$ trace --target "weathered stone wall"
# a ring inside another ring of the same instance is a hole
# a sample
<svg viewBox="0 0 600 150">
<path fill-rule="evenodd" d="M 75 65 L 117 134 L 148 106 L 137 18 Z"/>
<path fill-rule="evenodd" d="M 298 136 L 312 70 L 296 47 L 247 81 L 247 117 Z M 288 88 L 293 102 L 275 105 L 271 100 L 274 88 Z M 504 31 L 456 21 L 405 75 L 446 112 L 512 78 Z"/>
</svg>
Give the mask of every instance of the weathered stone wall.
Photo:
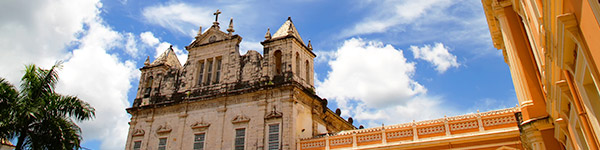
<svg viewBox="0 0 600 150">
<path fill-rule="evenodd" d="M 191 101 L 176 104 L 144 109 L 130 109 L 128 113 L 132 114 L 127 149 L 132 148 L 132 143 L 136 141 L 142 141 L 142 149 L 157 149 L 159 138 L 168 138 L 168 149 L 192 149 L 194 134 L 205 133 L 206 137 L 205 149 L 232 149 L 236 128 L 246 128 L 246 149 L 263 149 L 267 144 L 266 138 L 269 124 L 279 124 L 282 149 L 296 149 L 296 139 L 314 137 L 313 131 L 318 130 L 311 125 L 317 122 L 328 125 L 335 124 L 342 127 L 328 127 L 329 132 L 336 132 L 354 128 L 349 123 L 332 121 L 328 119 L 322 119 L 334 116 L 324 117 L 323 112 L 322 100 L 311 96 L 295 86 L 285 86 L 281 87 L 266 89 L 249 93 L 216 98 Z M 144 131 L 141 135 L 134 135 L 137 130 Z M 312 115 L 316 113 L 322 115 Z"/>
</svg>

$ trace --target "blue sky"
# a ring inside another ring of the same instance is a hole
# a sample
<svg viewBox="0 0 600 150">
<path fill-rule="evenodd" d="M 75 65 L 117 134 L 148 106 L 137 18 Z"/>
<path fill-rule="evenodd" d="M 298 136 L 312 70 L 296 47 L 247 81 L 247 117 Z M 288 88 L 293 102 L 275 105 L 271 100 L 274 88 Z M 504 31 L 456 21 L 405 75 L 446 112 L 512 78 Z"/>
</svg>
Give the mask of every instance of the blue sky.
<svg viewBox="0 0 600 150">
<path fill-rule="evenodd" d="M 92 104 L 96 109 L 96 119 L 79 123 L 83 131 L 84 147 L 92 149 L 123 149 L 128 129 L 129 116 L 124 109 L 131 106 L 139 80 L 139 69 L 148 55 L 153 59 L 172 44 L 182 63 L 188 57 L 183 47 L 191 43 L 201 25 L 206 30 L 214 20 L 213 12 L 219 9 L 222 13 L 219 17 L 222 29 L 226 29 L 230 18 L 234 19 L 235 34 L 242 35 L 241 54 L 250 49 L 262 51 L 259 41 L 263 41 L 266 29 L 277 30 L 290 15 L 304 41 L 311 40 L 316 55 L 315 64 L 317 94 L 329 100 L 329 109 L 341 108 L 343 118 L 353 117 L 356 125 L 364 125 L 368 127 L 436 118 L 516 106 L 517 102 L 508 68 L 500 51 L 493 47 L 480 1 L 468 0 L 425 0 L 421 1 L 399 0 L 357 0 L 335 1 L 301 0 L 278 1 L 230 0 L 193 1 L 131 0 L 60 0 L 56 1 L 40 0 L 28 1 L 9 0 L 0 2 L 0 44 L 0 75 L 17 85 L 25 65 L 33 63 L 46 67 L 51 66 L 57 60 L 64 60 L 58 91 L 65 94 L 76 95 Z"/>
</svg>

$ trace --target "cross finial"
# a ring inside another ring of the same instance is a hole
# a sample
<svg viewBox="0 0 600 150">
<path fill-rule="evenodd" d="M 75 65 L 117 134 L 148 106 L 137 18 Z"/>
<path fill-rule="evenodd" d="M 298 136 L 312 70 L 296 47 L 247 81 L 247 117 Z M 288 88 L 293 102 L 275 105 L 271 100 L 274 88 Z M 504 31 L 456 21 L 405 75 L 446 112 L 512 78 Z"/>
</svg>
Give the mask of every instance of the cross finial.
<svg viewBox="0 0 600 150">
<path fill-rule="evenodd" d="M 212 14 L 216 16 L 215 21 L 216 23 L 218 20 L 218 15 L 222 13 L 219 11 L 219 9 L 217 9 L 217 11 L 214 13 Z"/>
</svg>

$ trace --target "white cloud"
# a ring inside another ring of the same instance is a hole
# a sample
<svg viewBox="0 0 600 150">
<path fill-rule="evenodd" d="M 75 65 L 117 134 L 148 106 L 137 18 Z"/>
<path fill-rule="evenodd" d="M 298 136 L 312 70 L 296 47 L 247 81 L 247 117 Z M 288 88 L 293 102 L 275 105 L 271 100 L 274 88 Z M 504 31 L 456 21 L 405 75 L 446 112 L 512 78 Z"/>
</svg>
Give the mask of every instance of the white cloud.
<svg viewBox="0 0 600 150">
<path fill-rule="evenodd" d="M 66 60 L 64 67 L 60 74 L 61 79 L 57 89 L 60 93 L 74 95 L 86 101 L 96 109 L 96 114 L 95 118 L 89 121 L 84 121 L 79 124 L 82 129 L 84 140 L 100 140 L 102 149 L 124 149 L 127 134 L 129 117 L 125 111 L 130 105 L 128 101 L 127 93 L 130 88 L 133 80 L 138 78 L 139 72 L 135 67 L 133 62 L 129 61 L 122 62 L 115 54 L 109 54 L 107 51 L 117 46 L 125 46 L 123 36 L 104 25 L 99 20 L 89 23 L 90 28 L 79 42 L 81 43 L 77 49 L 73 50 L 70 58 Z M 113 43 L 121 43 L 116 45 Z"/>
<path fill-rule="evenodd" d="M 134 34 L 130 33 L 126 33 L 125 36 L 126 36 L 126 40 L 125 49 L 127 53 L 128 54 L 134 58 L 139 57 L 138 51 L 139 52 L 137 45 L 137 41 Z"/>
<path fill-rule="evenodd" d="M 101 4 L 96 0 L 59 0 L 55 1 L 35 0 L 26 1 L 12 0 L 7 1 L 0 1 L 0 20 L 0 47 L 2 54 L 0 57 L 0 76 L 6 78 L 13 83 L 18 83 L 25 64 L 36 64 L 42 66 L 52 66 L 57 59 L 63 59 L 66 52 L 64 48 L 77 38 L 77 33 L 83 31 L 83 22 L 92 19 L 100 12 L 97 8 Z"/>
<path fill-rule="evenodd" d="M 368 14 L 366 18 L 359 23 L 350 28 L 343 31 L 341 36 L 345 37 L 364 34 L 377 33 L 382 33 L 388 31 L 392 27 L 403 24 L 407 24 L 412 22 L 424 16 L 432 11 L 434 11 L 445 8 L 452 4 L 453 1 L 447 0 L 437 0 L 415 1 L 407 1 L 387 0 L 382 1 L 375 1 L 379 4 L 373 4 L 375 5 L 372 13 Z M 372 3 L 372 1 L 364 2 L 365 3 Z"/>
<path fill-rule="evenodd" d="M 258 5 L 255 1 L 241 0 L 229 1 L 209 1 L 201 2 L 201 4 L 188 2 L 168 2 L 165 4 L 160 4 L 143 8 L 142 13 L 145 21 L 151 24 L 157 25 L 173 32 L 191 37 L 196 37 L 200 25 L 204 31 L 212 26 L 215 19 L 214 12 L 218 9 L 223 13 L 219 15 L 219 21 L 222 32 L 228 27 L 230 18 L 234 18 L 234 28 L 236 31 L 234 34 L 250 35 L 246 33 L 252 33 L 251 35 L 257 35 L 261 38 L 252 37 L 250 38 L 246 37 L 245 39 L 251 41 L 257 41 L 261 40 L 264 33 L 265 27 L 263 31 L 255 30 L 257 26 L 263 25 L 270 19 L 265 19 L 264 16 L 269 14 L 261 14 L 259 17 L 259 11 L 255 10 L 265 6 L 264 5 L 256 6 L 253 5 Z M 255 33 L 261 33 L 261 35 Z"/>
<path fill-rule="evenodd" d="M 119 48 L 131 55 L 137 51 L 135 41 L 132 33 L 120 33 L 113 30 L 104 23 L 99 17 L 101 3 L 96 0 L 60 0 L 56 1 L 0 1 L 0 13 L 9 15 L 0 15 L 0 33 L 0 50 L 2 54 L 0 58 L 0 76 L 8 78 L 13 84 L 17 84 L 22 73 L 23 66 L 27 64 L 36 64 L 46 68 L 50 66 L 57 60 L 65 60 L 63 68 L 59 73 L 60 79 L 57 88 L 58 93 L 77 96 L 92 105 L 96 110 L 96 115 L 94 119 L 76 123 L 82 128 L 83 143 L 90 141 L 99 141 L 102 149 L 124 149 L 128 127 L 129 117 L 124 109 L 129 106 L 127 92 L 131 87 L 131 83 L 139 74 L 133 62 L 121 60 L 113 49 Z M 69 51 L 71 45 L 75 50 Z"/>
<path fill-rule="evenodd" d="M 158 57 L 169 48 L 172 44 L 167 42 L 162 42 L 157 38 L 156 38 L 152 32 L 148 31 L 147 31 L 140 34 L 140 37 L 143 43 L 147 45 L 144 45 L 151 48 L 154 48 L 155 52 L 155 54 L 154 58 Z M 182 65 L 187 61 L 188 53 L 184 51 L 176 46 L 173 46 L 173 49 L 176 54 L 177 57 Z"/>
<path fill-rule="evenodd" d="M 444 43 L 436 43 L 434 47 L 432 47 L 429 45 L 425 45 L 422 47 L 415 46 L 411 46 L 410 48 L 413 53 L 415 59 L 420 59 L 425 60 L 430 63 L 436 67 L 435 70 L 439 73 L 444 73 L 448 68 L 453 67 L 457 68 L 461 65 L 456 61 L 456 56 L 452 54 L 449 52 L 447 47 L 442 44 Z"/>
<path fill-rule="evenodd" d="M 214 16 L 212 15 L 215 9 L 210 8 L 206 7 L 194 6 L 188 4 L 182 3 L 172 3 L 167 5 L 160 5 L 148 7 L 143 9 L 142 13 L 144 17 L 149 23 L 156 24 L 165 28 L 169 30 L 173 30 L 186 35 L 193 37 L 197 34 L 198 25 L 202 25 L 204 28 L 208 28 L 214 21 Z"/>
<path fill-rule="evenodd" d="M 332 69 L 328 74 L 327 78 L 319 87 L 320 94 L 326 97 L 334 97 L 339 100 L 357 99 L 363 102 L 369 107 L 380 107 L 387 106 L 391 104 L 402 104 L 415 95 L 425 93 L 426 89 L 412 78 L 415 71 L 415 65 L 411 62 L 407 62 L 402 50 L 398 50 L 390 45 L 385 45 L 379 42 L 367 42 L 360 39 L 351 39 L 344 42 L 343 46 L 338 49 L 335 60 L 328 62 Z M 349 89 L 346 87 L 356 87 Z"/>
<path fill-rule="evenodd" d="M 142 41 L 144 43 L 150 46 L 155 46 L 160 42 L 158 38 L 155 37 L 152 32 L 147 31 L 147 32 L 140 33 L 140 38 Z"/>
<path fill-rule="evenodd" d="M 320 63 L 324 63 L 328 62 L 336 57 L 336 52 L 334 51 L 312 51 L 319 57 L 316 57 L 314 61 L 315 61 L 316 64 Z"/>
<path fill-rule="evenodd" d="M 414 62 L 409 62 L 405 57 L 402 49 L 397 49 L 390 45 L 385 45 L 380 42 L 368 41 L 353 38 L 345 41 L 343 45 L 334 52 L 322 52 L 332 56 L 328 59 L 331 70 L 324 81 L 316 81 L 317 92 L 321 96 L 335 102 L 342 111 L 342 116 L 347 117 L 352 117 L 359 123 L 363 123 L 368 127 L 380 126 L 383 123 L 388 124 L 395 124 L 409 122 L 413 120 L 419 121 L 422 120 L 439 118 L 445 115 L 457 115 L 467 112 L 458 110 L 451 106 L 445 105 L 442 96 L 429 95 L 426 88 L 415 80 L 413 76 L 416 69 Z"/>
<path fill-rule="evenodd" d="M 255 42 L 249 41 L 251 42 L 242 41 L 240 44 L 240 48 L 239 50 L 241 55 L 246 54 L 247 51 L 250 50 L 254 50 L 260 52 L 258 53 L 262 53 L 263 47 L 263 45 L 259 42 Z"/>
</svg>

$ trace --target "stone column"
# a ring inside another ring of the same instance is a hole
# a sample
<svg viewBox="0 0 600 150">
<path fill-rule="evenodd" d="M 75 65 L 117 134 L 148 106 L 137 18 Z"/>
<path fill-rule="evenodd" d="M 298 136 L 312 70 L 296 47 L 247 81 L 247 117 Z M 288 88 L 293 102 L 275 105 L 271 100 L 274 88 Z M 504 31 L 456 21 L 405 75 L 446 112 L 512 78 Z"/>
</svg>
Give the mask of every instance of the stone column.
<svg viewBox="0 0 600 150">
<path fill-rule="evenodd" d="M 326 134 L 325 139 L 325 148 L 326 150 L 330 150 L 329 135 L 330 134 Z"/>
<path fill-rule="evenodd" d="M 357 142 L 356 132 L 354 132 L 353 134 L 352 132 L 353 143 L 352 141 L 352 146 L 353 148 L 357 148 L 357 144 L 358 140 Z"/>
<path fill-rule="evenodd" d="M 419 139 L 418 136 L 418 131 L 416 127 L 416 124 L 413 119 L 412 130 L 413 128 L 413 141 L 417 141 Z"/>
<path fill-rule="evenodd" d="M 256 118 L 259 121 L 257 122 L 262 122 L 262 124 L 261 126 L 257 126 L 256 129 L 258 132 L 257 138 L 258 137 L 259 137 L 257 141 L 257 149 L 260 150 L 264 149 L 265 137 L 264 139 L 265 135 L 264 134 L 266 130 L 265 131 L 266 122 L 264 117 L 260 117 Z M 267 100 L 265 100 L 264 99 L 257 102 L 258 104 L 258 114 L 263 114 L 263 116 L 267 115 Z"/>
<path fill-rule="evenodd" d="M 132 136 L 135 131 L 134 130 L 135 126 L 137 123 L 137 118 L 135 118 L 135 115 L 132 115 L 131 121 L 127 124 L 129 124 L 129 128 L 128 132 L 129 130 L 127 137 L 126 145 L 125 149 L 128 150 L 132 148 L 133 146 L 133 138 Z"/>
<path fill-rule="evenodd" d="M 505 46 L 505 51 L 508 58 L 508 63 L 518 99 L 521 105 L 523 114 L 523 119 L 527 120 L 540 117 L 547 116 L 545 105 L 544 95 L 541 86 L 539 75 L 537 71 L 537 67 L 532 55 L 532 51 L 524 31 L 521 19 L 515 11 L 513 10 L 512 5 L 509 1 L 504 1 L 494 8 L 497 18 L 500 23 L 502 35 Z"/>
<path fill-rule="evenodd" d="M 445 132 L 446 136 L 450 136 L 451 133 L 450 132 L 449 124 L 446 116 L 445 115 L 444 122 Z"/>
<path fill-rule="evenodd" d="M 484 131 L 484 128 L 481 115 L 479 112 L 479 109 L 477 115 L 476 113 L 477 117 L 477 120 L 479 128 L 480 133 L 481 132 Z"/>
<path fill-rule="evenodd" d="M 217 133 L 221 134 L 216 136 L 216 137 L 220 137 L 222 139 L 218 139 L 216 140 L 220 143 L 216 144 L 216 149 L 223 149 L 223 145 L 224 141 L 223 141 L 225 137 L 224 132 L 225 124 L 227 123 L 231 123 L 226 120 L 226 113 L 227 109 L 225 105 L 224 105 L 217 108 L 217 114 L 221 117 L 216 117 L 218 123 L 220 120 L 220 124 L 222 125 L 215 126 L 213 126 L 218 128 L 214 130 L 220 131 L 219 130 L 221 131 Z"/>
<path fill-rule="evenodd" d="M 190 133 L 191 132 L 186 132 L 187 129 L 192 129 L 188 126 L 186 126 L 187 116 L 188 118 L 187 109 L 187 103 L 186 106 L 179 110 L 183 110 L 178 114 L 179 122 L 178 120 L 179 125 L 179 129 L 175 135 L 178 135 L 179 140 L 176 141 L 176 145 L 179 145 L 175 147 L 172 148 L 177 149 L 183 149 L 184 142 L 183 144 L 184 138 L 186 133 Z M 178 125 L 176 124 L 172 124 L 173 128 L 176 128 L 174 127 Z"/>
<path fill-rule="evenodd" d="M 152 130 L 152 127 L 154 119 L 155 108 L 154 107 L 151 111 L 151 114 L 149 118 L 146 118 L 145 123 L 146 121 L 146 127 L 144 127 L 145 133 L 142 144 L 142 149 L 151 149 L 149 148 L 150 138 L 150 134 L 155 131 Z M 145 141 L 145 145 L 144 143 Z"/>
<path fill-rule="evenodd" d="M 382 132 L 381 130 L 382 134 L 382 144 L 385 144 L 383 145 L 387 144 L 387 141 L 385 128 L 386 127 L 382 126 Z"/>
</svg>

